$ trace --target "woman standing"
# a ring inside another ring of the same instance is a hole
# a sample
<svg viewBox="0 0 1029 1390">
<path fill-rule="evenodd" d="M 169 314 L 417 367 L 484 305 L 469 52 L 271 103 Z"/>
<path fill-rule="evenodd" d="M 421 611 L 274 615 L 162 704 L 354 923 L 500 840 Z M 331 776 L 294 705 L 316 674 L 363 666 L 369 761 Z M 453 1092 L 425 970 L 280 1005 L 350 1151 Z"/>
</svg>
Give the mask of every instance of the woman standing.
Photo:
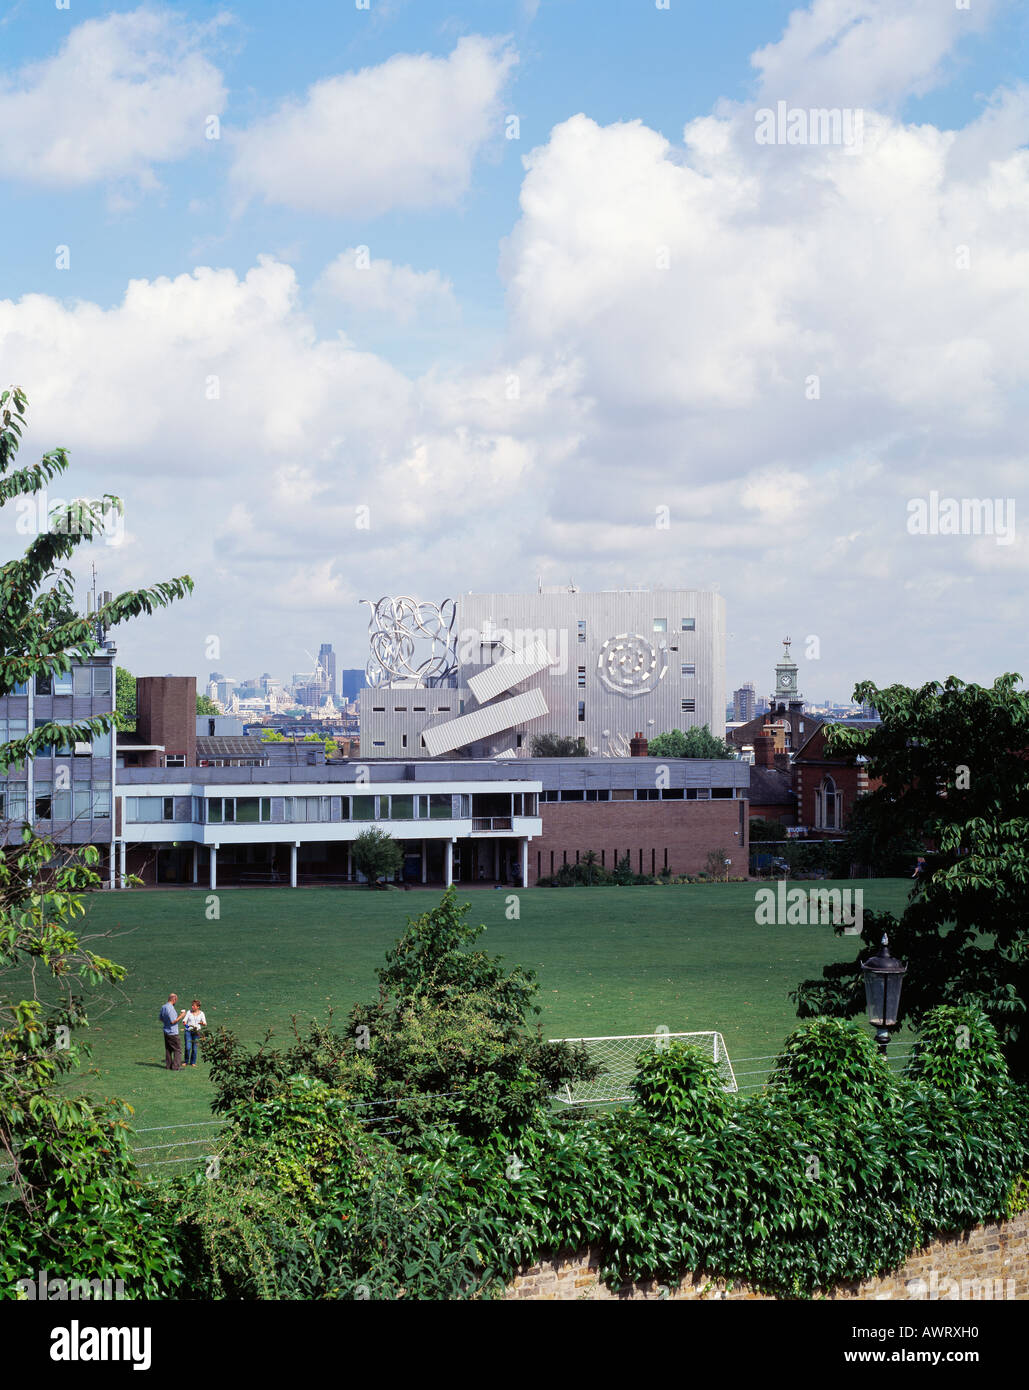
<svg viewBox="0 0 1029 1390">
<path fill-rule="evenodd" d="M 198 1042 L 201 1028 L 206 1026 L 207 1021 L 198 999 L 194 999 L 189 1010 L 185 1014 L 184 1020 L 185 1036 L 185 1065 L 196 1065 L 198 1058 Z"/>
</svg>

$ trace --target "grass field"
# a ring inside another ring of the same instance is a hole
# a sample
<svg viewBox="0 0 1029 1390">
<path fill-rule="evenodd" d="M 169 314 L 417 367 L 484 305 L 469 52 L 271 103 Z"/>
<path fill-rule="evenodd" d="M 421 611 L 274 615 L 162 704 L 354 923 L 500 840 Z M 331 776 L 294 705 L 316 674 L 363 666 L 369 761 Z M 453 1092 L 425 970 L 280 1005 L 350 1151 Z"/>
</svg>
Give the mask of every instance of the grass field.
<svg viewBox="0 0 1029 1390">
<path fill-rule="evenodd" d="M 129 970 L 121 993 L 102 1014 L 95 1009 L 89 1035 L 97 1075 L 82 1078 L 92 1091 L 122 1097 L 134 1105 L 138 1129 L 210 1119 L 211 1088 L 203 1065 L 176 1074 L 165 1071 L 158 1009 L 173 988 L 184 1007 L 194 995 L 201 999 L 211 1026 L 222 1024 L 254 1043 L 271 1027 L 280 1038 L 288 1033 L 290 1016 L 324 1018 L 331 1006 L 341 1022 L 353 1003 L 376 995 L 375 969 L 407 920 L 437 903 L 439 892 L 378 893 L 346 889 L 237 890 L 219 894 L 221 920 L 207 921 L 205 890 L 97 895 L 91 898 L 82 932 L 112 934 L 91 946 Z M 472 920 L 486 923 L 483 946 L 538 973 L 545 1036 L 647 1033 L 663 1025 L 673 1031 L 720 1030 L 733 1060 L 774 1053 L 797 1020 L 787 994 L 801 979 L 817 975 L 827 962 L 854 958 L 855 939 L 836 937 L 828 926 L 757 926 L 754 920 L 754 883 L 652 887 L 532 890 L 520 894 L 521 920 L 505 920 L 505 892 L 474 889 L 467 893 Z M 901 911 L 910 885 L 904 879 L 835 885 L 864 888 L 864 908 Z"/>
</svg>

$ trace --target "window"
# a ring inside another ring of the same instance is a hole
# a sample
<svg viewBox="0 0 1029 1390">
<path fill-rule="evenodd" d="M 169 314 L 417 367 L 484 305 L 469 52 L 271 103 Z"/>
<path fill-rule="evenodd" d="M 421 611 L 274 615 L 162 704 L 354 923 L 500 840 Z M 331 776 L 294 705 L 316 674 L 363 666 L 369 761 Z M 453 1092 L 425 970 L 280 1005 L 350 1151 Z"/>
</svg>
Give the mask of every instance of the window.
<svg viewBox="0 0 1029 1390">
<path fill-rule="evenodd" d="M 87 820 L 91 818 L 92 800 L 92 790 L 89 784 L 77 784 L 73 790 L 73 812 L 75 820 Z"/>
<path fill-rule="evenodd" d="M 112 737 L 110 729 L 94 735 L 91 741 L 92 752 L 94 756 L 110 758 L 111 754 L 111 743 Z"/>
<path fill-rule="evenodd" d="M 401 737 L 401 742 L 402 748 L 407 748 L 408 744 L 408 735 L 404 733 Z"/>
<path fill-rule="evenodd" d="M 242 797 L 235 799 L 235 819 L 237 823 L 253 823 L 271 821 L 271 798 Z"/>
<path fill-rule="evenodd" d="M 426 706 L 413 706 L 412 708 L 413 712 L 426 712 Z"/>
<path fill-rule="evenodd" d="M 111 815 L 111 784 L 94 784 L 93 791 L 93 819 L 109 819 Z"/>
<path fill-rule="evenodd" d="M 72 668 L 73 694 L 77 696 L 89 696 L 91 692 L 91 669 L 87 666 L 76 666 Z"/>
<path fill-rule="evenodd" d="M 372 712 L 385 712 L 385 706 L 372 706 Z"/>
<path fill-rule="evenodd" d="M 690 617 L 688 618 L 683 618 L 681 629 L 683 631 L 695 631 L 695 618 Z"/>
<path fill-rule="evenodd" d="M 696 701 L 693 699 L 685 699 L 681 701 L 681 708 L 682 712 L 695 712 L 696 706 Z"/>
<path fill-rule="evenodd" d="M 67 671 L 63 671 L 55 672 L 53 678 L 53 693 L 56 695 L 71 694 L 73 690 L 73 674 L 71 668 Z"/>
<path fill-rule="evenodd" d="M 394 712 L 396 713 L 407 712 L 407 706 L 394 706 Z"/>
<path fill-rule="evenodd" d="M 34 787 L 35 808 L 34 815 L 36 820 L 50 820 L 52 816 L 52 783 L 36 780 Z"/>
<path fill-rule="evenodd" d="M 0 812 L 0 819 L 8 819 L 12 821 L 24 821 L 27 816 L 27 792 L 25 783 L 12 783 L 7 785 L 5 789 L 0 789 L 0 802 L 3 808 Z"/>
<path fill-rule="evenodd" d="M 110 696 L 112 692 L 112 669 L 108 666 L 93 667 L 93 696 Z"/>
<path fill-rule="evenodd" d="M 585 792 L 582 790 L 564 790 L 560 792 L 560 801 L 565 802 L 585 801 Z"/>
<path fill-rule="evenodd" d="M 376 817 L 376 797 L 371 795 L 363 795 L 352 798 L 352 813 L 354 821 L 373 821 Z"/>
<path fill-rule="evenodd" d="M 683 677 L 694 677 L 696 673 L 696 669 L 695 664 L 691 663 L 689 664 L 682 664 L 681 669 L 681 673 Z"/>
<path fill-rule="evenodd" d="M 516 748 L 522 748 L 523 744 L 523 735 L 519 734 L 516 737 Z"/>
<path fill-rule="evenodd" d="M 585 794 L 585 800 L 594 802 L 610 800 L 610 789 L 594 789 L 592 790 L 587 790 Z"/>
<path fill-rule="evenodd" d="M 585 666 L 579 666 L 577 672 L 577 683 L 579 687 L 584 688 L 586 684 L 586 670 Z"/>
<path fill-rule="evenodd" d="M 586 624 L 585 620 L 579 620 L 577 624 L 577 641 L 584 644 L 586 640 Z"/>
<path fill-rule="evenodd" d="M 586 717 L 585 712 L 585 701 L 579 701 L 577 707 L 577 718 L 579 722 L 584 722 Z"/>
<path fill-rule="evenodd" d="M 653 631 L 657 634 L 663 634 L 667 632 L 667 618 L 654 618 L 653 623 Z"/>
<path fill-rule="evenodd" d="M 655 788 L 636 788 L 636 800 L 660 800 L 660 795 L 659 790 Z"/>
<path fill-rule="evenodd" d="M 684 800 L 684 789 L 680 788 L 666 788 L 661 790 L 661 800 Z"/>
<path fill-rule="evenodd" d="M 130 822 L 151 822 L 172 821 L 174 817 L 174 804 L 172 797 L 126 797 L 126 819 Z"/>
<path fill-rule="evenodd" d="M 26 695 L 28 690 L 28 681 L 22 681 L 15 684 L 9 693 L 13 695 Z"/>
<path fill-rule="evenodd" d="M 35 678 L 35 694 L 38 696 L 49 695 L 53 695 L 53 680 L 50 672 L 37 674 Z"/>
<path fill-rule="evenodd" d="M 842 794 L 837 791 L 833 778 L 826 774 L 820 786 L 815 792 L 815 823 L 817 828 L 832 829 L 840 829 L 842 825 Z"/>
<path fill-rule="evenodd" d="M 385 740 L 373 740 L 373 747 L 385 747 Z"/>
<path fill-rule="evenodd" d="M 70 820 L 72 816 L 72 788 L 68 787 L 59 787 L 55 789 L 52 800 L 53 814 L 53 820 Z"/>
<path fill-rule="evenodd" d="M 436 710 L 437 714 L 450 712 L 451 707 L 449 706 L 438 706 Z"/>
<path fill-rule="evenodd" d="M 167 754 L 165 761 L 165 765 L 170 768 L 177 767 L 185 768 L 186 764 L 185 754 Z"/>
<path fill-rule="evenodd" d="M 389 819 L 410 820 L 415 818 L 414 796 L 409 795 L 400 795 L 390 797 Z"/>
<path fill-rule="evenodd" d="M 327 822 L 331 820 L 331 797 L 326 796 L 285 797 L 284 814 L 286 822 Z"/>
</svg>

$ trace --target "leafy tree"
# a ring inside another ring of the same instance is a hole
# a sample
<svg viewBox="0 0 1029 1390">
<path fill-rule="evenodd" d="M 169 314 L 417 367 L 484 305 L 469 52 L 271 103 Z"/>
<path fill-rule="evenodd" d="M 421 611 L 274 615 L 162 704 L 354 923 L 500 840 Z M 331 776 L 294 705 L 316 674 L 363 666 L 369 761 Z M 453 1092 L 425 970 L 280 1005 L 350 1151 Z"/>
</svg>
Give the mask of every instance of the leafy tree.
<svg viewBox="0 0 1029 1390">
<path fill-rule="evenodd" d="M 653 757 L 676 758 L 730 759 L 735 757 L 735 753 L 725 741 L 713 735 L 706 724 L 701 727 L 692 727 L 685 731 L 677 729 L 657 735 L 648 742 L 648 754 Z"/>
<path fill-rule="evenodd" d="M 584 757 L 588 755 L 588 751 L 585 738 L 564 737 L 553 734 L 533 735 L 531 743 L 531 756 L 536 757 Z"/>
<path fill-rule="evenodd" d="M 367 878 L 369 888 L 379 887 L 380 882 L 393 878 L 403 865 L 403 848 L 387 831 L 372 827 L 358 835 L 352 844 L 353 865 Z"/>
<path fill-rule="evenodd" d="M 71 1094 L 59 1084 L 84 1055 L 77 1034 L 88 1022 L 79 984 L 113 984 L 125 976 L 122 967 L 90 950 L 71 927 L 84 910 L 80 893 L 100 886 L 95 846 L 73 850 L 39 837 L 25 824 L 15 842 L 0 845 L 0 1154 L 8 1159 L 13 1200 L 7 1207 L 1 1267 L 46 1267 L 72 1277 L 121 1278 L 134 1296 L 146 1298 L 176 1279 L 176 1259 L 157 1211 L 146 1199 L 132 1169 L 125 1105 Z M 61 563 L 102 524 L 104 511 L 121 503 L 107 496 L 100 505 L 76 502 L 52 515 L 49 530 L 34 537 L 23 556 L 0 567 L 0 696 L 38 675 L 67 670 L 98 652 L 97 625 L 105 630 L 182 597 L 193 589 L 188 576 L 117 595 L 90 619 L 74 616 L 74 576 Z M 0 504 L 43 492 L 50 480 L 68 469 L 67 454 L 59 448 L 27 468 L 14 467 L 28 403 L 19 387 L 0 393 Z M 0 768 L 25 760 L 47 745 L 67 748 L 115 726 L 119 716 L 113 712 L 66 728 L 50 723 L 0 747 Z"/>
<path fill-rule="evenodd" d="M 268 742 L 285 742 L 285 738 L 281 731 L 272 727 L 262 727 L 260 735 L 262 740 Z"/>
<path fill-rule="evenodd" d="M 205 694 L 198 693 L 196 697 L 196 714 L 203 716 L 215 716 L 221 713 L 218 707 L 212 699 Z"/>
<path fill-rule="evenodd" d="M 909 965 L 902 995 L 902 1009 L 917 1026 L 930 1008 L 947 1003 L 982 1010 L 998 1032 L 1014 1071 L 1024 1076 L 1029 1070 L 1029 866 L 1024 849 L 1029 835 L 1029 699 L 1017 675 L 1007 673 L 986 688 L 951 677 L 913 689 L 897 685 L 881 690 L 869 681 L 856 686 L 855 697 L 874 705 L 883 721 L 870 731 L 834 725 L 829 734 L 829 752 L 865 756 L 870 778 L 883 782 L 862 804 L 862 833 L 878 844 L 927 845 L 925 874 L 913 881 L 909 902 L 901 917 L 866 910 L 862 934 L 865 947 L 877 946 L 885 930 L 893 953 Z M 821 980 L 804 980 L 794 994 L 800 1017 L 823 1013 L 851 1017 L 865 1009 L 859 960 L 824 967 Z"/>
<path fill-rule="evenodd" d="M 136 726 L 136 678 L 126 669 L 119 666 L 116 670 L 116 695 L 117 727 L 118 731 L 134 731 Z"/>
</svg>

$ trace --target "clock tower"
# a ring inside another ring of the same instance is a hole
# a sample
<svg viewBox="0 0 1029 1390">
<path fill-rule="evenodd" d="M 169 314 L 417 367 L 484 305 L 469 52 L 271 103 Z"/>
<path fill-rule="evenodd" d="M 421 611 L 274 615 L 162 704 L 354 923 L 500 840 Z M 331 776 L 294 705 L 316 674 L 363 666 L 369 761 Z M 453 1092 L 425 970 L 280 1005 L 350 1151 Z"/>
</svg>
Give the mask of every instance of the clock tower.
<svg viewBox="0 0 1029 1390">
<path fill-rule="evenodd" d="M 775 689 L 770 701 L 771 708 L 775 710 L 778 706 L 802 707 L 803 700 L 798 687 L 798 667 L 790 655 L 791 638 L 787 637 L 784 641 L 784 652 L 775 669 Z"/>
</svg>

